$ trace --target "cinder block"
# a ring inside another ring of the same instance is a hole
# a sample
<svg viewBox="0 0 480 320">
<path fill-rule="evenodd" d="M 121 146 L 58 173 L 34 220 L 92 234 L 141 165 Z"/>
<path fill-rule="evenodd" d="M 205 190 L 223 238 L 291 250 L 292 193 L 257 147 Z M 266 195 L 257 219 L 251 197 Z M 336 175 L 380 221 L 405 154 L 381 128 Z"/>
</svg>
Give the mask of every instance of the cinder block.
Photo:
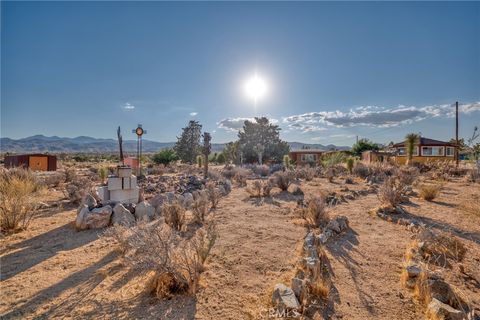
<svg viewBox="0 0 480 320">
<path fill-rule="evenodd" d="M 122 178 L 126 177 L 130 177 L 132 174 L 132 168 L 128 167 L 118 167 L 117 169 L 118 177 Z"/>
<path fill-rule="evenodd" d="M 131 189 L 131 178 L 129 177 L 124 177 L 120 179 L 124 180 L 123 181 L 123 188 L 124 190 L 129 189 Z"/>
<path fill-rule="evenodd" d="M 130 177 L 131 181 L 130 183 L 130 187 L 133 188 L 137 186 L 137 178 L 136 176 L 132 174 Z"/>
<path fill-rule="evenodd" d="M 97 187 L 96 190 L 97 195 L 102 201 L 103 202 L 110 200 L 109 193 L 107 186 L 100 186 L 102 187 Z"/>
<path fill-rule="evenodd" d="M 133 189 L 123 190 L 116 190 L 110 191 L 110 200 L 115 201 L 117 201 L 123 203 L 138 203 L 139 193 L 139 188 L 137 187 Z"/>
<path fill-rule="evenodd" d="M 116 177 L 109 177 L 107 182 L 108 188 L 109 191 L 118 190 L 122 190 L 122 178 Z"/>
</svg>

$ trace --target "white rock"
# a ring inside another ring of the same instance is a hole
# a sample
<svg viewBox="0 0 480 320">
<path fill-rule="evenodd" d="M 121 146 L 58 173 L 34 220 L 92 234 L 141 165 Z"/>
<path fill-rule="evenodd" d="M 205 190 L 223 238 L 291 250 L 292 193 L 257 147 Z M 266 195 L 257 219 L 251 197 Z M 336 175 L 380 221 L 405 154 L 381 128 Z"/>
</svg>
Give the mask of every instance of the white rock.
<svg viewBox="0 0 480 320">
<path fill-rule="evenodd" d="M 273 306 L 279 310 L 289 310 L 296 309 L 300 307 L 300 305 L 292 289 L 283 284 L 279 283 L 275 285 L 275 287 L 272 296 L 272 302 Z"/>
<path fill-rule="evenodd" d="M 133 214 L 121 204 L 120 203 L 116 205 L 115 206 L 113 210 L 112 220 L 112 224 L 120 224 L 122 225 L 129 226 L 135 223 L 135 219 Z"/>
<path fill-rule="evenodd" d="M 107 227 L 109 225 L 111 216 L 112 214 L 112 208 L 109 206 L 103 206 L 105 207 L 97 208 L 93 209 L 90 213 L 86 215 L 86 223 L 89 229 L 94 229 Z"/>
<path fill-rule="evenodd" d="M 155 208 L 149 203 L 145 201 L 141 201 L 143 202 L 138 203 L 135 208 L 135 217 L 137 221 L 146 221 L 146 222 L 150 221 L 154 218 L 155 212 Z"/>
<path fill-rule="evenodd" d="M 86 204 L 82 204 L 77 210 L 77 215 L 76 219 L 75 226 L 77 230 L 83 230 L 87 229 L 86 218 L 86 217 L 89 213 L 90 212 L 87 205 Z"/>
<path fill-rule="evenodd" d="M 438 319 L 459 320 L 466 319 L 465 314 L 461 311 L 454 308 L 434 298 L 433 298 L 427 308 L 427 314 L 433 318 Z"/>
<path fill-rule="evenodd" d="M 87 205 L 90 210 L 97 206 L 97 202 L 96 200 L 92 195 L 88 194 L 83 198 L 82 203 L 82 204 Z"/>
</svg>

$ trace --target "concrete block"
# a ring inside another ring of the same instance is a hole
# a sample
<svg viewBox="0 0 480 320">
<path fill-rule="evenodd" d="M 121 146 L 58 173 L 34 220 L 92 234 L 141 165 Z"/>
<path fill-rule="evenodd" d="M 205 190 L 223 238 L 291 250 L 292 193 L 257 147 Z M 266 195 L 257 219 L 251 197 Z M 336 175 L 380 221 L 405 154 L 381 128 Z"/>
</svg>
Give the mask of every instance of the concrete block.
<svg viewBox="0 0 480 320">
<path fill-rule="evenodd" d="M 100 186 L 102 187 L 97 187 L 96 191 L 97 195 L 102 201 L 103 202 L 109 201 L 110 200 L 108 188 L 107 186 Z"/>
<path fill-rule="evenodd" d="M 122 190 L 114 190 L 110 191 L 110 200 L 115 201 L 117 201 L 121 203 L 138 203 L 139 191 L 138 187 L 134 189 Z"/>
<path fill-rule="evenodd" d="M 131 181 L 130 184 L 131 182 L 131 188 L 133 188 L 137 186 L 137 178 L 136 176 L 132 174 L 130 177 Z"/>
<path fill-rule="evenodd" d="M 118 167 L 117 169 L 118 177 L 122 178 L 126 177 L 130 177 L 132 174 L 132 168 L 128 167 Z"/>
<path fill-rule="evenodd" d="M 122 178 L 116 177 L 109 177 L 107 181 L 108 189 L 109 191 L 118 190 L 122 190 Z"/>
</svg>

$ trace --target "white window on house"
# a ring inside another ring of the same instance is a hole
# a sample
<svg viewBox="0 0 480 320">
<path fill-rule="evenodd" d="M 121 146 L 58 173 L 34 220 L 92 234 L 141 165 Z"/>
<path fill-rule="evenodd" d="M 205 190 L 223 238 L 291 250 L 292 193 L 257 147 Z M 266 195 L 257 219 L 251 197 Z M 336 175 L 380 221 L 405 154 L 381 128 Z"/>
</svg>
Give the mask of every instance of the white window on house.
<svg viewBox="0 0 480 320">
<path fill-rule="evenodd" d="M 407 154 L 406 148 L 404 147 L 399 147 L 401 148 L 397 148 L 398 155 L 401 156 L 406 156 Z M 413 156 L 418 156 L 418 147 L 416 146 L 413 151 Z"/>
<path fill-rule="evenodd" d="M 423 146 L 422 149 L 422 155 L 425 156 L 444 156 L 444 147 L 442 146 L 437 146 L 429 147 Z"/>
<path fill-rule="evenodd" d="M 455 152 L 455 148 L 453 147 L 446 147 L 446 156 L 454 156 Z"/>
<path fill-rule="evenodd" d="M 301 159 L 304 162 L 313 162 L 317 160 L 317 155 L 315 154 L 302 154 Z"/>
</svg>

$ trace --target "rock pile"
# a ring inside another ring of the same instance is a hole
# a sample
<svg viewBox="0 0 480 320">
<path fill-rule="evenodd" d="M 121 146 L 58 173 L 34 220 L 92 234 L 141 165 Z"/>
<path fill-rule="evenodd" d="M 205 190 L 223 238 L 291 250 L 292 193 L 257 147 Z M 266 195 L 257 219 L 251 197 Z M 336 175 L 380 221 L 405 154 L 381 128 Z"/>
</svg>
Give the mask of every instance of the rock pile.
<svg viewBox="0 0 480 320">
<path fill-rule="evenodd" d="M 427 229 L 420 233 L 408 249 L 406 255 L 406 262 L 402 274 L 402 281 L 407 288 L 413 290 L 417 293 L 417 297 L 422 301 L 427 301 L 427 317 L 430 319 L 467 319 L 467 315 L 469 307 L 454 291 L 450 285 L 440 276 L 441 269 L 436 269 L 432 271 L 427 267 L 433 263 L 438 267 L 448 267 L 450 271 L 451 263 L 462 260 L 465 250 L 463 246 L 458 240 L 435 233 Z"/>
</svg>

